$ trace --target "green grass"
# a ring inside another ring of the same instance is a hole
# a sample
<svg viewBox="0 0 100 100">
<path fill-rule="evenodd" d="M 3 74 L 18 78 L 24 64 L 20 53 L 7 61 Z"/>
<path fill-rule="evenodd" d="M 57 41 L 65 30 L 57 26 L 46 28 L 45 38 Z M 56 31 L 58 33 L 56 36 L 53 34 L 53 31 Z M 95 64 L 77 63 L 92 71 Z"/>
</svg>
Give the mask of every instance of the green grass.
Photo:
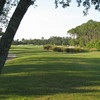
<svg viewBox="0 0 100 100">
<path fill-rule="evenodd" d="M 46 51 L 42 49 L 42 46 L 12 46 L 10 53 L 13 53 L 17 55 L 17 58 L 7 62 L 3 71 L 2 75 L 0 75 L 0 100 L 99 100 L 100 98 L 100 51 L 81 53 L 73 53 L 71 54 L 63 53 Z"/>
</svg>

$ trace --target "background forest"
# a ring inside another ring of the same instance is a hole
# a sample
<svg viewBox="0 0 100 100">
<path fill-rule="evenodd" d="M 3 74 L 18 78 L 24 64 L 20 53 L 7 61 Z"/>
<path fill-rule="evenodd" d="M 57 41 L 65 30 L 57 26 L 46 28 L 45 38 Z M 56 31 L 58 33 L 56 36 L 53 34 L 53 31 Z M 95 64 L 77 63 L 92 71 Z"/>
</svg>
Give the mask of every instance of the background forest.
<svg viewBox="0 0 100 100">
<path fill-rule="evenodd" d="M 100 22 L 92 21 L 94 20 L 89 20 L 88 22 L 76 27 L 77 28 L 74 28 L 68 31 L 69 34 L 70 32 L 72 39 L 73 37 L 72 42 L 73 40 L 73 45 L 80 45 L 81 47 L 85 46 L 91 48 L 95 48 L 93 47 L 100 48 Z"/>
<path fill-rule="evenodd" d="M 40 39 L 25 39 L 23 38 L 22 40 L 16 39 L 18 40 L 14 40 L 12 44 L 17 45 L 24 45 L 28 44 L 39 45 L 48 45 L 46 44 L 58 45 L 73 46 L 78 46 L 82 47 L 95 48 L 99 49 L 100 47 L 100 22 L 92 21 L 94 20 L 90 20 L 86 23 L 84 23 L 81 25 L 76 27 L 69 30 L 68 33 L 70 36 L 71 37 L 65 37 L 53 36 L 48 39 L 44 39 L 44 37 L 43 37 Z"/>
</svg>

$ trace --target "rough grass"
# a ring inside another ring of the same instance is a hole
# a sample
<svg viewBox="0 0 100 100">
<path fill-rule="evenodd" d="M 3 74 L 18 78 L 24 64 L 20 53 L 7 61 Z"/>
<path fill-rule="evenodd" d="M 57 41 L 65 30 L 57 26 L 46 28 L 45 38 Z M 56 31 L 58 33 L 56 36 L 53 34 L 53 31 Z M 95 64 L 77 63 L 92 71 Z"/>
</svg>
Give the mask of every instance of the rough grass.
<svg viewBox="0 0 100 100">
<path fill-rule="evenodd" d="M 100 52 L 92 52 L 72 54 L 53 52 L 43 50 L 42 47 L 38 46 L 12 46 L 10 53 L 15 53 L 18 57 L 6 63 L 5 67 L 1 76 L 0 77 L 0 100 L 99 100 L 100 98 Z"/>
</svg>

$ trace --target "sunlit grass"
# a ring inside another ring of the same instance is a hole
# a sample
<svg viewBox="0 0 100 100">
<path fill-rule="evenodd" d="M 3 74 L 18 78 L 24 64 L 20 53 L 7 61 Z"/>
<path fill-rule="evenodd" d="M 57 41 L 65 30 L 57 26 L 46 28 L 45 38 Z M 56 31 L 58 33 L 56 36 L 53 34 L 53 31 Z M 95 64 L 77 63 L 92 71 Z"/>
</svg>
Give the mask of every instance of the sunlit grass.
<svg viewBox="0 0 100 100">
<path fill-rule="evenodd" d="M 78 53 L 74 53 L 70 54 L 64 53 L 45 51 L 42 48 L 42 46 L 12 46 L 10 53 L 13 53 L 17 55 L 17 58 L 13 59 L 12 60 L 7 62 L 4 69 L 2 74 L 0 77 L 0 100 L 99 100 L 100 98 L 100 52 L 95 51 L 95 52 Z"/>
</svg>

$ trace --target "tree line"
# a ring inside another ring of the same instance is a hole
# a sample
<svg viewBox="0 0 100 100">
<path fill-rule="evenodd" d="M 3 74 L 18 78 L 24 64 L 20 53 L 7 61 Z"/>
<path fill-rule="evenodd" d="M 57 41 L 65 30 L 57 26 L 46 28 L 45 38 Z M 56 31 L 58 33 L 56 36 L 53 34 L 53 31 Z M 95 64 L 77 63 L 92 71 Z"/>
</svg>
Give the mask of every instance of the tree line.
<svg viewBox="0 0 100 100">
<path fill-rule="evenodd" d="M 83 46 L 92 47 L 90 48 L 95 47 L 95 46 L 97 43 L 99 47 L 100 45 L 100 22 L 95 21 L 91 20 L 90 19 L 87 23 L 83 23 L 82 25 L 76 27 L 69 30 L 68 33 L 73 37 L 73 41 L 72 39 L 73 43 L 72 41 L 73 45 L 79 45 L 83 47 Z"/>
<path fill-rule="evenodd" d="M 71 37 L 63 37 L 57 36 L 53 36 L 48 39 L 44 39 L 44 37 L 43 37 L 40 39 L 24 39 L 24 38 L 21 40 L 18 39 L 13 41 L 12 44 L 15 45 L 26 45 L 30 44 L 35 45 L 45 45 L 49 44 L 54 45 L 70 45 L 70 43 Z"/>
<path fill-rule="evenodd" d="M 100 44 L 100 27 L 99 29 L 100 25 L 100 22 L 95 21 L 91 20 L 90 19 L 87 23 L 83 23 L 82 25 L 76 27 L 69 30 L 68 31 L 69 35 L 70 33 L 70 37 L 65 37 L 53 36 L 48 39 L 44 39 L 44 37 L 43 37 L 40 39 L 25 39 L 23 38 L 22 40 L 18 40 L 18 39 L 13 41 L 12 44 L 17 45 L 25 45 L 29 44 L 38 45 L 45 45 L 49 44 L 54 45 L 59 45 L 72 46 L 76 46 L 94 48 L 92 47 L 96 48 L 95 47 L 97 48 L 100 47 L 99 42 Z"/>
</svg>

